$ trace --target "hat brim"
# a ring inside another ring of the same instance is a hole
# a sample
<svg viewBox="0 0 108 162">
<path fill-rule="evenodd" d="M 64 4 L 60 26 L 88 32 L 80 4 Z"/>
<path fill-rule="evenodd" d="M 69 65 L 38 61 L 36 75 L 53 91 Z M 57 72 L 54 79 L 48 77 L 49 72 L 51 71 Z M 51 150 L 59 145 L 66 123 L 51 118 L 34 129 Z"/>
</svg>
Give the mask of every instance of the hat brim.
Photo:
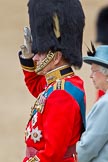
<svg viewBox="0 0 108 162">
<path fill-rule="evenodd" d="M 83 61 L 86 63 L 92 65 L 90 64 L 94 63 L 101 66 L 108 68 L 108 61 L 105 61 L 96 57 L 90 56 L 86 57 L 83 57 Z"/>
</svg>

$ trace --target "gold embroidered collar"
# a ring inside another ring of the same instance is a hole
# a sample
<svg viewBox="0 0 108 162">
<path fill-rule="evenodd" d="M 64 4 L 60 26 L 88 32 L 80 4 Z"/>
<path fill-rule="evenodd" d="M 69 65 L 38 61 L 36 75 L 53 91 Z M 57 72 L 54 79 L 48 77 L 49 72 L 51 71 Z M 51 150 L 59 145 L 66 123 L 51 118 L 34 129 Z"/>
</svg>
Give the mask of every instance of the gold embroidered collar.
<svg viewBox="0 0 108 162">
<path fill-rule="evenodd" d="M 53 70 L 49 72 L 45 75 L 48 85 L 49 84 L 57 80 L 57 79 L 61 79 L 68 76 L 73 75 L 74 75 L 74 73 L 71 67 L 67 65 L 63 65 L 65 66 L 62 66 Z"/>
</svg>

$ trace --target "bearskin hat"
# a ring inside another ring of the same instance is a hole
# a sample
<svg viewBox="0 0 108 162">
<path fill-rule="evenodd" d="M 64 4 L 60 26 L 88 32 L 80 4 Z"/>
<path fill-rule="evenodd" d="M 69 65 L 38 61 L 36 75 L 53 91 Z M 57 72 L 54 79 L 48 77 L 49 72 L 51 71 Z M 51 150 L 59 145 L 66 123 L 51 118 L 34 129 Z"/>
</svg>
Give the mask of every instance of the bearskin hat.
<svg viewBox="0 0 108 162">
<path fill-rule="evenodd" d="M 106 6 L 99 11 L 96 23 L 97 35 L 96 42 L 98 42 L 102 44 L 108 44 L 108 6 Z"/>
<path fill-rule="evenodd" d="M 82 47 L 83 31 L 85 23 L 85 18 L 83 10 L 81 4 L 79 0 L 33 0 L 29 0 L 28 7 L 29 19 L 32 37 L 32 51 L 33 53 L 42 52 L 47 52 L 50 50 L 54 52 L 58 50 L 62 52 L 63 56 L 70 64 L 71 65 L 76 66 L 80 68 L 82 64 Z"/>
</svg>

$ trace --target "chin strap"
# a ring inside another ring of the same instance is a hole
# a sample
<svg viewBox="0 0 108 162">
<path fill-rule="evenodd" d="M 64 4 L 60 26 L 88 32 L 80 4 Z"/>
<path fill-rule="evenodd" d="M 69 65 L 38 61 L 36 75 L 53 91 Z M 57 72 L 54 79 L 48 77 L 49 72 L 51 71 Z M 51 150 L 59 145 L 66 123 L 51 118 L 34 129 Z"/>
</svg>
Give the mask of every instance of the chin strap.
<svg viewBox="0 0 108 162">
<path fill-rule="evenodd" d="M 51 62 L 54 57 L 56 53 L 57 52 L 54 53 L 50 51 L 49 51 L 47 55 L 44 60 L 40 63 L 40 65 L 36 67 L 36 73 L 40 72 L 43 68 L 44 68 Z"/>
</svg>

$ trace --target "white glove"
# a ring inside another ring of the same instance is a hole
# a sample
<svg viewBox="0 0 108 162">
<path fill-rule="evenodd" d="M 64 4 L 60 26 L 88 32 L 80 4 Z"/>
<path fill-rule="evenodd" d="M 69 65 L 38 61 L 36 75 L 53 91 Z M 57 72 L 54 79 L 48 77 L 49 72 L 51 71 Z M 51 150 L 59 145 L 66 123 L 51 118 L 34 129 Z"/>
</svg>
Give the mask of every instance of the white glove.
<svg viewBox="0 0 108 162">
<path fill-rule="evenodd" d="M 29 28 L 28 27 L 24 27 L 24 45 L 21 46 L 22 55 L 20 55 L 24 58 L 28 58 L 28 59 L 33 57 L 33 53 L 31 51 L 32 40 L 31 36 L 31 32 Z"/>
</svg>

